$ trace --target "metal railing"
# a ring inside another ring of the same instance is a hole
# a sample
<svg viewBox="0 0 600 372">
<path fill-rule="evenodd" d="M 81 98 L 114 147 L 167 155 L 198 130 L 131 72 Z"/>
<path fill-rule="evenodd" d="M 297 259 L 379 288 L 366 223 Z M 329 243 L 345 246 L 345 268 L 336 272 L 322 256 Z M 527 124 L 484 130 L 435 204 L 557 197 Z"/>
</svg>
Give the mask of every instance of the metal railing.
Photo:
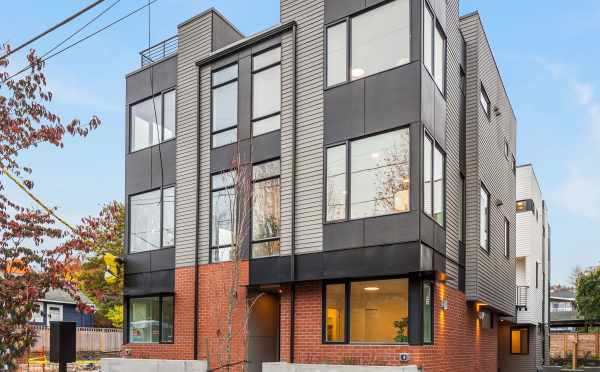
<svg viewBox="0 0 600 372">
<path fill-rule="evenodd" d="M 517 289 L 516 300 L 516 307 L 517 311 L 527 311 L 528 291 L 529 287 L 527 286 L 517 286 L 516 291 Z"/>
<path fill-rule="evenodd" d="M 179 36 L 175 35 L 152 46 L 140 52 L 141 62 L 142 67 L 153 63 L 169 56 L 177 52 L 178 44 L 178 37 Z"/>
</svg>

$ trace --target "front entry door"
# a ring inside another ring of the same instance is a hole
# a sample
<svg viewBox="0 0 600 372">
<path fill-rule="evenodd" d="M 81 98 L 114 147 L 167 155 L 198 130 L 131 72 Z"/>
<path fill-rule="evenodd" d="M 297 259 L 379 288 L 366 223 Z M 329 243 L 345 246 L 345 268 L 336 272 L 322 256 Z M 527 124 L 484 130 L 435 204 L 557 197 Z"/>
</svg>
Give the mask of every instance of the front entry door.
<svg viewBox="0 0 600 372">
<path fill-rule="evenodd" d="M 275 362 L 279 361 L 279 328 L 280 306 L 280 300 L 278 295 L 267 293 L 263 293 L 260 298 L 255 304 L 250 315 L 249 322 L 248 358 L 250 362 L 248 372 L 262 372 L 262 362 Z"/>
</svg>

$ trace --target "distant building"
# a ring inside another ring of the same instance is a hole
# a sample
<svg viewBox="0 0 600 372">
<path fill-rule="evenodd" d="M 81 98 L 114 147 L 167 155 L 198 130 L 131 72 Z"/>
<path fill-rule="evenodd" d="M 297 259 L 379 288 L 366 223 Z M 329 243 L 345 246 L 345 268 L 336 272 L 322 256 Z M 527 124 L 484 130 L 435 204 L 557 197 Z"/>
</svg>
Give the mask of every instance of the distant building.
<svg viewBox="0 0 600 372">
<path fill-rule="evenodd" d="M 575 288 L 558 286 L 551 288 L 550 294 L 550 326 L 553 332 L 573 332 L 576 328 L 585 326 L 584 319 L 578 313 L 575 300 Z"/>
<path fill-rule="evenodd" d="M 82 312 L 78 309 L 75 301 L 66 291 L 55 289 L 51 289 L 38 303 L 40 306 L 40 310 L 32 315 L 31 322 L 38 325 L 49 325 L 51 321 L 71 321 L 76 322 L 77 327 L 92 327 L 94 324 L 93 315 Z M 91 305 L 91 301 L 81 293 L 79 295 L 84 303 Z"/>
</svg>

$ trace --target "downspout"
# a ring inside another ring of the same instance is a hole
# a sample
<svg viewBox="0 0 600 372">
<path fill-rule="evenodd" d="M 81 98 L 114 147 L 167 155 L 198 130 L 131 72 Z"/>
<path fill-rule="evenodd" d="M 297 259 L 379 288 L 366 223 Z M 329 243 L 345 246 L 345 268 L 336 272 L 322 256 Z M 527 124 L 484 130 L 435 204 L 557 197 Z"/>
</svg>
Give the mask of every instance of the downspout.
<svg viewBox="0 0 600 372">
<path fill-rule="evenodd" d="M 197 90 L 197 111 L 198 115 L 197 122 L 197 141 L 196 182 L 196 191 L 195 234 L 194 238 L 195 242 L 194 267 L 194 322 L 193 359 L 198 361 L 198 338 L 199 334 L 198 330 L 199 322 L 198 312 L 199 302 L 199 282 L 198 277 L 199 245 L 199 241 L 198 237 L 199 233 L 199 221 L 200 205 L 199 201 L 200 195 L 200 160 L 200 141 L 201 137 L 200 124 L 200 97 L 201 89 L 200 85 L 201 79 L 201 67 L 197 66 L 198 73 Z"/>
<path fill-rule="evenodd" d="M 291 288 L 290 319 L 290 363 L 294 362 L 295 345 L 294 341 L 295 337 L 295 299 L 296 295 L 295 280 L 295 258 L 296 214 L 296 146 L 297 124 L 297 73 L 297 50 L 297 25 L 294 23 L 292 27 L 292 114 L 292 199 L 291 212 L 292 216 L 291 237 L 291 248 L 290 271 Z"/>
</svg>

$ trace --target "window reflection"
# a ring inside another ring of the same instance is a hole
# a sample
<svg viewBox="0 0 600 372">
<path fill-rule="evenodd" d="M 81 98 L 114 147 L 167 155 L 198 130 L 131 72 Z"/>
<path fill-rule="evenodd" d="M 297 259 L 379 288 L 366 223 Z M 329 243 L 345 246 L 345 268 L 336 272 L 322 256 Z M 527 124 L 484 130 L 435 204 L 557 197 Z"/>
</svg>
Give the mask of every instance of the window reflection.
<svg viewBox="0 0 600 372">
<path fill-rule="evenodd" d="M 253 166 L 253 178 L 254 182 L 253 189 L 252 232 L 252 258 L 258 258 L 268 256 L 278 255 L 280 248 L 279 235 L 280 237 L 280 207 L 281 203 L 280 196 L 280 162 L 278 160 Z"/>
</svg>

